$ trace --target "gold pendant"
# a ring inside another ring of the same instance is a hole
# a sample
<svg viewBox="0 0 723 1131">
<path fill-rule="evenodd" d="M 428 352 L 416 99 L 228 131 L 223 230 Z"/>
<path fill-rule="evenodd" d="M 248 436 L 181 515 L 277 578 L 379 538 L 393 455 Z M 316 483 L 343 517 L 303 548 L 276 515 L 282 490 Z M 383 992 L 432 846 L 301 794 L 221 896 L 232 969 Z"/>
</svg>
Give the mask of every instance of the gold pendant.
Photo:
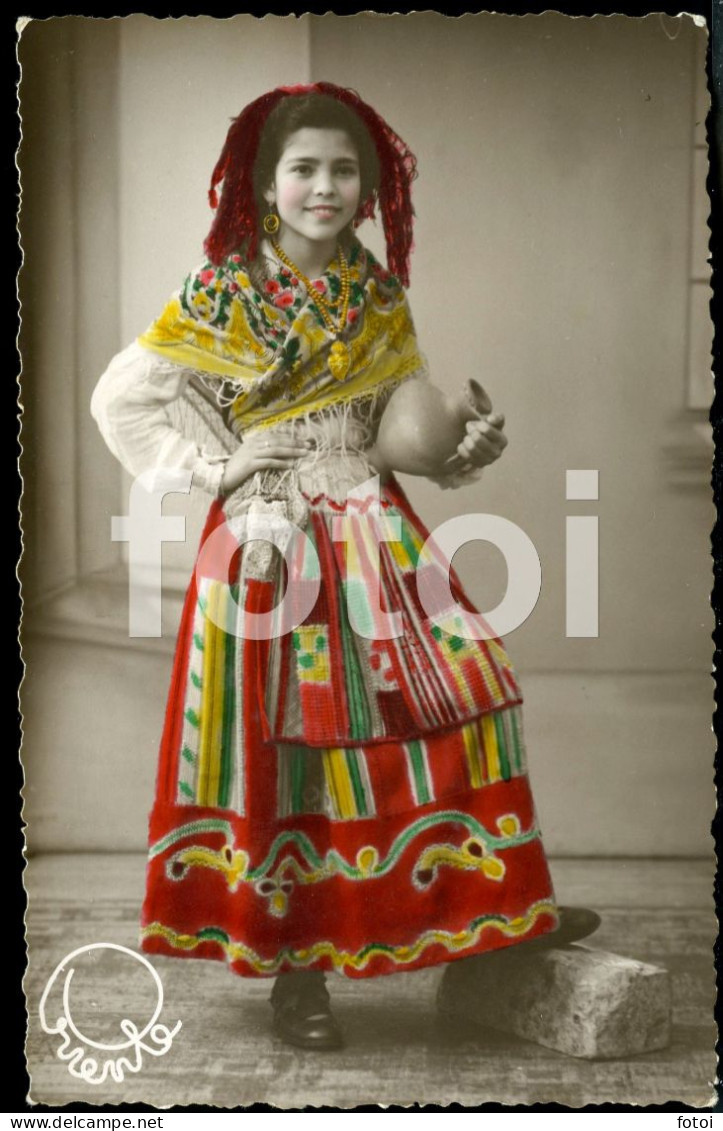
<svg viewBox="0 0 723 1131">
<path fill-rule="evenodd" d="M 351 361 L 351 353 L 347 344 L 338 340 L 332 344 L 329 354 L 329 369 L 334 378 L 338 380 L 343 380 L 349 372 Z"/>
</svg>

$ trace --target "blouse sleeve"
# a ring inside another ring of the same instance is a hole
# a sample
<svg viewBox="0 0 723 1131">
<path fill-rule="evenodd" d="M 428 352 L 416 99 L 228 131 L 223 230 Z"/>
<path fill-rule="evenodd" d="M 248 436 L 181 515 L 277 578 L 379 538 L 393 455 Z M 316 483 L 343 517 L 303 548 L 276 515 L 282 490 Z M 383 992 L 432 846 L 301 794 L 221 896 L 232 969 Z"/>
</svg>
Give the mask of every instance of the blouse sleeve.
<svg viewBox="0 0 723 1131">
<path fill-rule="evenodd" d="M 135 342 L 114 357 L 95 388 L 91 399 L 90 410 L 110 450 L 130 474 L 135 476 L 152 469 L 187 469 L 193 473 L 192 483 L 216 497 L 220 495 L 226 456 L 212 456 L 172 425 L 167 406 L 183 395 L 191 373 L 179 365 L 166 361 Z"/>
</svg>

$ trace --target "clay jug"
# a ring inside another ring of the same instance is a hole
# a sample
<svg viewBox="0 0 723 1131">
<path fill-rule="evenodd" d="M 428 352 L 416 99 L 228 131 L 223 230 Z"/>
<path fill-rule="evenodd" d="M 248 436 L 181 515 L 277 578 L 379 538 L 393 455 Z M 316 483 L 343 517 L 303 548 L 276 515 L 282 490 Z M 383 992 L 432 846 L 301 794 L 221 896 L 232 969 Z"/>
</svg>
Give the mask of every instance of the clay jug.
<svg viewBox="0 0 723 1131">
<path fill-rule="evenodd" d="M 458 445 L 466 435 L 465 425 L 469 420 L 478 419 L 492 411 L 492 404 L 486 392 L 477 381 L 470 379 L 466 382 L 461 393 L 447 394 L 425 379 L 413 379 L 402 384 L 394 391 L 384 410 L 374 447 L 374 455 L 385 469 L 416 475 L 441 475 L 445 472 L 444 462 L 455 454 Z"/>
</svg>

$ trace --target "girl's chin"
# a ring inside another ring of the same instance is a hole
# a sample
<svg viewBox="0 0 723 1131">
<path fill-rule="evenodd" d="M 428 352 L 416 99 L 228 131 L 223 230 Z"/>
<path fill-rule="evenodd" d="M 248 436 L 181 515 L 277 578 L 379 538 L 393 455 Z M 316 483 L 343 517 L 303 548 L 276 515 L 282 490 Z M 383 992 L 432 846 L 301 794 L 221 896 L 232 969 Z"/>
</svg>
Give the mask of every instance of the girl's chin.
<svg viewBox="0 0 723 1131">
<path fill-rule="evenodd" d="M 312 238 L 321 239 L 335 238 L 341 232 L 345 226 L 344 222 L 339 222 L 338 217 L 332 219 L 324 220 L 313 218 L 306 228 Z"/>
<path fill-rule="evenodd" d="M 298 227 L 282 226 L 280 233 L 275 237 L 293 260 L 295 255 L 301 255 L 306 247 L 310 251 L 320 248 L 332 254 L 339 241 L 350 228 L 350 221 L 336 222 L 332 224 L 316 222 L 301 225 Z"/>
</svg>

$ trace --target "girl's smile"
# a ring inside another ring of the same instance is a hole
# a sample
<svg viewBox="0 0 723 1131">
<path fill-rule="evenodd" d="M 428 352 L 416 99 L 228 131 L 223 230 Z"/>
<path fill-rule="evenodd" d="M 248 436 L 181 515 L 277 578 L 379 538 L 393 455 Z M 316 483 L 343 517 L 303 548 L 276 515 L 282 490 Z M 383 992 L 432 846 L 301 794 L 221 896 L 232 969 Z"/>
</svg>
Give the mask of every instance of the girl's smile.
<svg viewBox="0 0 723 1131">
<path fill-rule="evenodd" d="M 359 204 L 361 187 L 359 161 L 356 148 L 344 130 L 305 127 L 294 132 L 288 139 L 276 168 L 274 183 L 265 194 L 267 202 L 275 206 L 281 222 L 278 241 L 288 256 L 304 271 L 308 266 L 313 276 L 321 274 L 334 254 L 339 234 L 355 217 Z"/>
</svg>

